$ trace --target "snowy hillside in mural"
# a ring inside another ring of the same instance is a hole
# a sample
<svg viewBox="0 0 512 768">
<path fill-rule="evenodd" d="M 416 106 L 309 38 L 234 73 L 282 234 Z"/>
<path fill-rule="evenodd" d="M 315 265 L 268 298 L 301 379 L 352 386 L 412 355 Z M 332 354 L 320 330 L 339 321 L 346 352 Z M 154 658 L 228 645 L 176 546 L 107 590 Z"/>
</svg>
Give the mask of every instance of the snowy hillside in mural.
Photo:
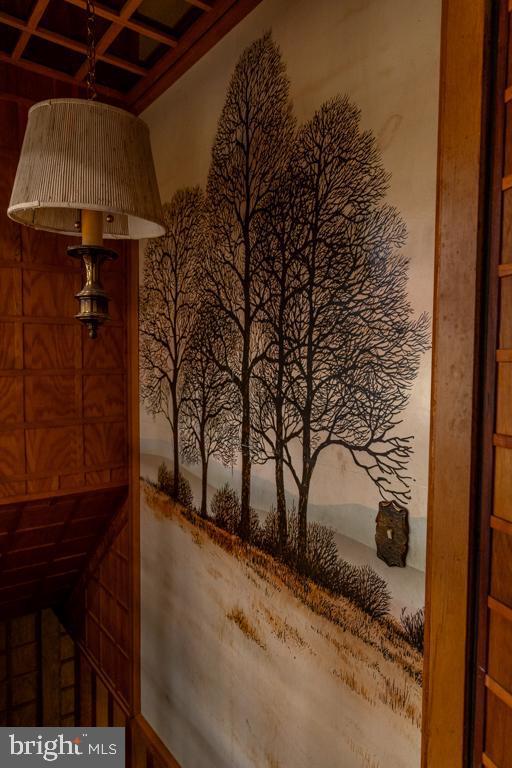
<svg viewBox="0 0 512 768">
<path fill-rule="evenodd" d="M 143 594 L 154 597 L 146 608 L 143 626 L 143 712 L 152 713 L 152 726 L 180 757 L 181 765 L 193 768 L 255 768 L 356 768 L 410 768 L 418 764 L 421 708 L 421 655 L 396 635 L 391 625 L 372 623 L 365 614 L 346 601 L 330 599 L 317 589 L 306 592 L 289 571 L 250 549 L 246 550 L 228 535 L 211 528 L 199 518 L 191 522 L 171 503 L 150 490 L 143 493 L 141 508 Z M 206 731 L 212 735 L 207 743 L 200 737 Z M 313 715 L 304 719 L 304 706 Z"/>
<path fill-rule="evenodd" d="M 375 545 L 375 526 L 376 510 L 359 505 L 346 504 L 332 507 L 309 505 L 309 515 L 311 519 L 332 528 L 339 553 L 348 561 L 356 565 L 368 564 L 387 582 L 391 595 L 390 613 L 399 619 L 403 609 L 409 612 L 417 611 L 424 603 L 425 575 L 424 570 L 416 568 L 410 563 L 414 561 L 409 553 L 406 569 L 389 568 L 377 555 Z M 165 461 L 171 468 L 170 452 L 168 448 L 165 453 L 141 453 L 141 476 L 156 483 L 158 466 Z M 217 489 L 229 482 L 239 493 L 239 483 L 230 471 L 226 472 L 214 467 L 208 487 L 208 502 L 209 506 Z M 420 518 L 412 521 L 411 533 L 417 529 L 417 541 L 412 540 L 410 552 L 414 553 L 417 547 L 418 554 L 424 556 L 425 526 L 426 519 Z M 199 502 L 201 491 L 201 479 L 195 466 L 182 467 L 182 473 L 190 484 L 195 500 Z M 262 522 L 274 502 L 268 500 L 267 494 L 262 492 L 264 503 L 259 499 L 253 503 Z M 290 495 L 287 502 L 293 506 L 294 498 Z M 147 446 L 146 441 L 142 441 L 142 452 Z M 263 482 L 257 478 L 255 485 Z"/>
</svg>

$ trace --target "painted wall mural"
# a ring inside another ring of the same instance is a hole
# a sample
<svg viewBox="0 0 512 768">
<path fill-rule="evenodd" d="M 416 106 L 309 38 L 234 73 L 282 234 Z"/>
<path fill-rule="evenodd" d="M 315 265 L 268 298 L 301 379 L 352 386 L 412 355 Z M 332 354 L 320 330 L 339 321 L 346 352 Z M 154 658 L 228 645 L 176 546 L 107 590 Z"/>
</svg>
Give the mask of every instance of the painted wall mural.
<svg viewBox="0 0 512 768">
<path fill-rule="evenodd" d="M 146 245 L 142 258 L 140 296 L 142 535 L 142 712 L 185 768 L 237 766 L 411 768 L 419 763 L 424 606 L 422 559 L 426 509 L 417 509 L 416 468 L 428 461 L 423 441 L 417 458 L 416 432 L 425 433 L 427 416 L 416 410 L 418 381 L 429 377 L 430 315 L 414 301 L 408 221 L 390 197 L 393 175 L 385 164 L 382 138 L 362 123 L 362 109 L 342 83 L 305 118 L 299 120 L 286 60 L 274 31 L 266 28 L 242 46 L 230 72 L 209 153 L 204 183 L 176 187 L 165 206 L 167 235 Z M 343 501 L 321 504 L 324 484 Z"/>
</svg>

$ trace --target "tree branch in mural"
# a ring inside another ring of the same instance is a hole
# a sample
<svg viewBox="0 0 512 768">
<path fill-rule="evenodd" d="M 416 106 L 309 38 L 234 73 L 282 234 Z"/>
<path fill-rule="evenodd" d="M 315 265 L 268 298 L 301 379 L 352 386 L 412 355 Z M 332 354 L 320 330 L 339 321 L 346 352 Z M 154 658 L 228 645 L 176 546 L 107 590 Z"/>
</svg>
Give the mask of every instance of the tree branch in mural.
<svg viewBox="0 0 512 768">
<path fill-rule="evenodd" d="M 229 85 L 214 144 L 207 186 L 207 194 L 211 243 L 206 262 L 206 287 L 207 299 L 218 314 L 236 332 L 238 353 L 232 360 L 221 354 L 216 357 L 218 367 L 229 374 L 240 393 L 241 409 L 241 441 L 242 472 L 240 536 L 247 540 L 250 530 L 251 435 L 251 378 L 263 354 L 256 344 L 256 327 L 268 294 L 261 266 L 265 255 L 264 221 L 273 191 L 279 185 L 287 160 L 287 150 L 290 146 L 294 128 L 288 82 L 278 49 L 268 34 L 245 50 L 238 63 Z"/>
<path fill-rule="evenodd" d="M 205 214 L 204 195 L 199 188 L 179 190 L 169 205 L 164 206 L 166 233 L 163 237 L 149 241 L 145 254 L 143 281 L 140 299 L 140 343 L 141 397 L 149 413 L 163 415 L 170 425 L 173 440 L 174 494 L 177 499 L 179 483 L 179 423 L 182 404 L 184 380 L 184 368 L 195 319 L 197 300 L 196 278 L 197 266 L 204 250 Z"/>
<path fill-rule="evenodd" d="M 212 151 L 205 210 L 200 190 L 178 192 L 168 212 L 168 235 L 147 248 L 142 313 L 143 395 L 150 412 L 165 412 L 170 400 L 177 467 L 177 423 L 183 402 L 182 437 L 186 461 L 201 459 L 203 471 L 202 514 L 206 514 L 207 458 L 213 454 L 228 463 L 233 455 L 237 423 L 241 428 L 241 492 L 240 537 L 249 539 L 251 462 L 274 462 L 279 548 L 304 573 L 307 557 L 307 510 L 312 477 L 323 450 L 340 445 L 374 482 L 383 499 L 410 500 L 408 465 L 412 450 L 412 436 L 397 434 L 423 354 L 429 343 L 429 321 L 425 314 L 415 320 L 407 294 L 408 262 L 401 254 L 407 232 L 398 211 L 385 203 L 389 181 L 373 134 L 361 130 L 359 108 L 340 95 L 327 102 L 298 130 L 292 115 L 288 82 L 278 48 L 268 34 L 244 50 L 231 79 Z M 285 476 L 292 476 L 298 492 L 297 529 L 291 554 L 285 488 Z M 196 299 L 206 313 L 195 322 L 191 297 L 195 285 Z M 197 253 L 203 248 L 199 277 L 194 278 Z"/>
<path fill-rule="evenodd" d="M 219 355 L 221 344 L 223 354 L 229 356 L 228 347 L 234 344 L 231 326 L 220 327 L 219 319 L 212 315 L 207 304 L 198 314 L 191 336 L 185 363 L 180 425 L 183 462 L 191 464 L 201 462 L 201 495 L 200 512 L 203 517 L 207 517 L 208 466 L 211 457 L 215 457 L 226 466 L 232 465 L 239 443 L 239 393 L 228 374 L 216 365 L 215 360 Z"/>
</svg>

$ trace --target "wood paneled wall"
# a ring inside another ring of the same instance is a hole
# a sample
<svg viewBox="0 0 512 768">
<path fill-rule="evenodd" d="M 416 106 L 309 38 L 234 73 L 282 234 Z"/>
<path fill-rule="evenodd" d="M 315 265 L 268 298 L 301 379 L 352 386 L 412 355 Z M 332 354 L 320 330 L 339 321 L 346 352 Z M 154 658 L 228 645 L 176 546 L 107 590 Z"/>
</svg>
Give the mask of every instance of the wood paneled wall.
<svg viewBox="0 0 512 768">
<path fill-rule="evenodd" d="M 33 611 L 39 608 L 58 604 L 68 595 L 113 517 L 126 498 L 126 487 L 109 488 L 101 490 L 97 489 L 47 498 L 36 499 L 0 504 L 0 616 L 10 616 Z"/>
<path fill-rule="evenodd" d="M 49 726 L 67 726 L 75 724 L 75 645 L 51 610 L 45 610 L 0 622 L 0 726 L 31 726 L 38 724 Z"/>
<path fill-rule="evenodd" d="M 81 286 L 80 266 L 66 254 L 66 246 L 76 240 L 20 227 L 9 220 L 6 213 L 28 110 L 27 100 L 3 93 L 0 112 L 0 330 L 0 498 L 18 497 L 127 481 L 126 329 L 127 275 L 126 263 L 128 247 L 116 245 L 120 258 L 104 267 L 104 284 L 111 297 L 112 322 L 101 329 L 98 340 L 90 340 L 75 318 L 77 303 L 74 296 Z"/>
<path fill-rule="evenodd" d="M 77 725 L 88 726 L 115 727 L 129 727 L 129 715 L 111 690 L 109 685 L 90 662 L 88 656 L 79 649 L 77 656 L 77 688 L 78 692 L 77 701 Z"/>
<path fill-rule="evenodd" d="M 493 111 L 493 154 L 490 202 L 489 256 L 487 282 L 487 332 L 482 440 L 482 484 L 479 565 L 479 589 L 477 655 L 474 672 L 475 688 L 474 746 L 471 765 L 499 768 L 512 768 L 512 578 L 512 31 L 512 5 L 505 0 L 500 0 L 499 26 Z"/>
<path fill-rule="evenodd" d="M 133 665 L 134 657 L 130 584 L 131 580 L 130 533 L 128 504 L 124 505 L 116 517 L 70 598 L 64 612 L 65 620 L 80 648 L 84 657 L 101 675 L 105 683 L 127 715 L 134 713 L 133 700 L 134 676 Z"/>
</svg>

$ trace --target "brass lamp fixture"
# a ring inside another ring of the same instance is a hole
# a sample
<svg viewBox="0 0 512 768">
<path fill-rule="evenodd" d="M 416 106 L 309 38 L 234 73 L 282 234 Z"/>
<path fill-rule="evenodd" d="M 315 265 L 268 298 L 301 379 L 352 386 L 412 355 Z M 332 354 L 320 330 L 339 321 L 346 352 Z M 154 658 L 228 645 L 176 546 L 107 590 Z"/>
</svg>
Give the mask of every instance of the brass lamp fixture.
<svg viewBox="0 0 512 768">
<path fill-rule="evenodd" d="M 161 236 L 164 232 L 162 211 L 151 150 L 148 127 L 141 119 L 122 109 L 97 102 L 95 90 L 94 57 L 94 11 L 89 1 L 88 34 L 89 75 L 88 79 L 89 99 L 60 99 L 43 101 L 31 107 L 8 211 L 9 217 L 21 224 L 43 230 L 82 237 L 82 244 L 68 248 L 69 255 L 83 260 L 85 283 L 76 297 L 79 302 L 79 313 L 75 316 L 87 326 L 91 338 L 96 338 L 98 326 L 108 319 L 108 297 L 101 285 L 100 269 L 103 262 L 117 257 L 116 252 L 103 248 L 103 237 L 118 239 L 137 239 Z"/>
</svg>

